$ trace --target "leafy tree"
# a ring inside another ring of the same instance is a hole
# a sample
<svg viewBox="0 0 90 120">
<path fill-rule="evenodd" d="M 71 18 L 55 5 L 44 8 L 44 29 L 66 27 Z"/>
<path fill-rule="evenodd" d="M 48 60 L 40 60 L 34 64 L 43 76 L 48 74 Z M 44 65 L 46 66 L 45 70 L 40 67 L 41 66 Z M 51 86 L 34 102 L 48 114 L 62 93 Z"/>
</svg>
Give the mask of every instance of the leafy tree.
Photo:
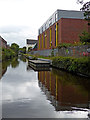
<svg viewBox="0 0 90 120">
<path fill-rule="evenodd" d="M 10 59 L 16 56 L 16 53 L 11 49 L 2 48 L 2 60 L 9 59 Z"/>
<path fill-rule="evenodd" d="M 78 37 L 80 37 L 80 41 L 83 43 L 90 42 L 90 34 L 88 32 L 84 31 L 83 31 L 81 36 Z"/>
<path fill-rule="evenodd" d="M 12 43 L 11 46 L 11 48 L 17 55 L 19 50 L 19 45 L 15 43 Z"/>
<path fill-rule="evenodd" d="M 24 48 L 19 48 L 19 52 L 22 53 L 26 54 L 26 47 L 22 47 Z"/>
<path fill-rule="evenodd" d="M 89 20 L 90 23 L 90 1 L 85 3 L 84 4 L 84 0 L 77 0 L 77 2 L 83 5 L 81 9 L 80 10 L 84 12 L 85 19 L 88 20 Z"/>
</svg>

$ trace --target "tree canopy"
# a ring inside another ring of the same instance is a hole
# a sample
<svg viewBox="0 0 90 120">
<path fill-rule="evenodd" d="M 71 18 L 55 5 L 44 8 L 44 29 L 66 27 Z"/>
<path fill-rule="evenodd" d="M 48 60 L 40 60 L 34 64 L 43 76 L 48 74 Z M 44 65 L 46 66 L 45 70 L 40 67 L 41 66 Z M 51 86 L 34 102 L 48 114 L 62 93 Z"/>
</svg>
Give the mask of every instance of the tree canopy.
<svg viewBox="0 0 90 120">
<path fill-rule="evenodd" d="M 19 50 L 19 45 L 15 43 L 12 43 L 11 46 L 11 48 L 17 55 Z"/>
<path fill-rule="evenodd" d="M 80 10 L 84 12 L 84 15 L 86 20 L 90 20 L 90 1 L 89 1 L 85 3 L 84 4 L 84 0 L 77 0 L 77 2 L 83 5 L 81 9 Z"/>
</svg>

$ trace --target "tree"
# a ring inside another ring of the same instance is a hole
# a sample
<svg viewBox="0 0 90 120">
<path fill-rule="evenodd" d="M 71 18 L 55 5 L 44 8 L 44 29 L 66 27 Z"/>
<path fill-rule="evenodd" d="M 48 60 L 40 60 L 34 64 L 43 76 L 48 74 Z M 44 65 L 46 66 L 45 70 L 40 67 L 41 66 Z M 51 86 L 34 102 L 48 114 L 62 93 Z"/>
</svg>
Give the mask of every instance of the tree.
<svg viewBox="0 0 90 120">
<path fill-rule="evenodd" d="M 11 48 L 17 55 L 19 50 L 19 45 L 15 43 L 12 43 L 11 46 Z"/>
<path fill-rule="evenodd" d="M 82 0 L 77 0 L 77 3 L 83 4 L 84 1 Z"/>
<path fill-rule="evenodd" d="M 19 52 L 22 53 L 26 54 L 26 47 L 22 47 L 24 48 L 19 48 Z"/>
<path fill-rule="evenodd" d="M 90 42 L 90 34 L 88 32 L 84 31 L 83 31 L 81 36 L 78 37 L 80 37 L 80 41 L 83 43 Z"/>
<path fill-rule="evenodd" d="M 77 2 L 83 5 L 81 9 L 80 10 L 84 12 L 85 19 L 88 20 L 89 20 L 90 23 L 90 1 L 85 3 L 84 4 L 84 0 L 77 0 Z"/>
</svg>

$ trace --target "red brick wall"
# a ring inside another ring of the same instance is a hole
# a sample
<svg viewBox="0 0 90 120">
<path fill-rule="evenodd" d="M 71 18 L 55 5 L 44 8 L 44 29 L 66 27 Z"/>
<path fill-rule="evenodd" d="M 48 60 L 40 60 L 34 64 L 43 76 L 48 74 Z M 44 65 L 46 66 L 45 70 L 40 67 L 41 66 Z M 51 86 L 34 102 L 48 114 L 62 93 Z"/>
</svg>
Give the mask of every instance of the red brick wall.
<svg viewBox="0 0 90 120">
<path fill-rule="evenodd" d="M 79 42 L 79 36 L 85 29 L 86 31 L 90 30 L 90 25 L 88 29 L 88 22 L 86 20 L 78 19 L 63 18 L 61 18 L 58 22 L 57 20 L 58 26 L 58 44 L 61 43 L 72 43 Z M 40 37 L 40 50 L 49 49 L 51 49 L 53 47 L 55 48 L 56 47 L 55 44 L 55 24 L 57 23 L 53 24 L 52 26 L 46 30 L 47 38 L 47 48 L 43 47 L 42 49 L 42 36 L 43 34 L 43 39 L 44 37 L 45 31 L 41 34 L 39 35 Z M 51 28 L 52 34 L 51 32 L 52 40 L 52 47 L 50 47 L 50 42 L 49 44 L 50 39 L 50 35 L 49 31 L 50 33 L 50 28 Z M 38 42 L 38 49 L 39 47 L 39 40 Z M 43 43 L 44 45 L 44 40 Z"/>
<path fill-rule="evenodd" d="M 86 20 L 76 19 L 68 19 L 62 18 L 61 21 L 62 21 L 61 24 L 61 42 L 64 43 L 70 43 L 79 42 L 79 36 L 84 30 L 87 31 L 88 31 L 88 22 Z"/>
</svg>

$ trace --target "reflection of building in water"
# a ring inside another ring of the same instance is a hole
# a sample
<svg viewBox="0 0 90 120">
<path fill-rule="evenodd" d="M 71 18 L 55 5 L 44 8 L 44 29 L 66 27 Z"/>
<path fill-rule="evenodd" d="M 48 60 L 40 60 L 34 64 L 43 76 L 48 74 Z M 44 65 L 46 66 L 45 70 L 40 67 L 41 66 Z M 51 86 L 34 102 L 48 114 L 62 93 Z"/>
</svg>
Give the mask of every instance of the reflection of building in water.
<svg viewBox="0 0 90 120">
<path fill-rule="evenodd" d="M 50 71 L 40 71 L 42 72 L 38 72 L 38 75 L 39 85 L 42 90 L 46 95 L 47 97 L 51 102 L 57 111 L 60 110 L 70 110 L 73 108 L 71 107 L 87 108 L 88 108 L 88 91 L 86 91 L 82 85 L 76 84 L 69 81 L 68 83 L 67 79 L 66 75 L 65 77 L 64 75 L 62 79 L 56 75 L 55 75 Z"/>
<path fill-rule="evenodd" d="M 2 61 L 0 64 L 0 79 L 1 79 L 3 75 L 4 75 L 7 70 L 7 67 L 2 69 Z"/>
</svg>

